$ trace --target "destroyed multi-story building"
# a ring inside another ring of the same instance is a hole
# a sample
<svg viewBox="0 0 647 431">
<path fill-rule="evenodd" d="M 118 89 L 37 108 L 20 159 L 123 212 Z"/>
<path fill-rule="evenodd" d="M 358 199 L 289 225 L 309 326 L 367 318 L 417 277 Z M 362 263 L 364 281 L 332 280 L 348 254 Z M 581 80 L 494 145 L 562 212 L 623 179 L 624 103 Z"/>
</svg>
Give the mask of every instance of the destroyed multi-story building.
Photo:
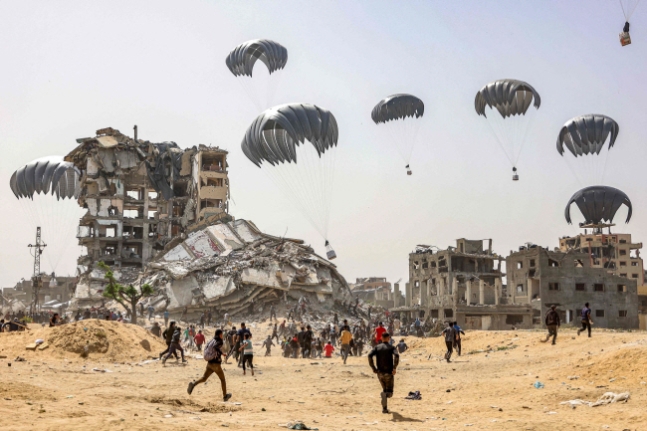
<svg viewBox="0 0 647 431">
<path fill-rule="evenodd" d="M 74 163 L 81 173 L 79 204 L 88 210 L 79 223 L 78 233 L 79 243 L 87 249 L 87 254 L 79 259 L 79 264 L 87 268 L 99 260 L 117 268 L 132 267 L 141 268 L 174 237 L 182 235 L 191 223 L 227 212 L 229 191 L 227 172 L 227 151 L 202 145 L 184 150 L 173 142 L 153 143 L 129 137 L 112 128 L 97 130 L 97 137 L 77 139 L 79 145 L 66 156 L 65 160 Z"/>
<path fill-rule="evenodd" d="M 559 249 L 564 252 L 573 250 L 586 254 L 591 268 L 604 268 L 610 273 L 636 281 L 637 286 L 644 286 L 644 267 L 640 252 L 643 243 L 632 243 L 631 234 L 606 234 L 593 231 L 589 233 L 585 228 L 585 233 L 570 237 L 564 237 L 559 239 Z"/>
<path fill-rule="evenodd" d="M 363 278 L 357 278 L 355 283 L 351 284 L 350 286 L 353 297 L 358 298 L 367 303 L 368 303 L 386 308 L 390 308 L 394 307 L 395 295 L 391 288 L 391 283 L 386 280 L 388 279 L 381 277 L 367 277 Z"/>
<path fill-rule="evenodd" d="M 502 278 L 506 275 L 500 270 L 503 258 L 492 251 L 492 241 L 487 239 L 487 248 L 483 247 L 486 240 L 476 240 L 458 239 L 456 246 L 443 250 L 433 246 L 419 245 L 409 256 L 409 281 L 406 285 L 406 304 L 396 310 L 410 318 L 415 317 L 458 321 L 460 325 L 470 329 L 502 329 L 530 327 L 532 323 L 532 309 L 527 305 L 507 304 Z"/>
<path fill-rule="evenodd" d="M 171 311 L 186 308 L 188 312 L 206 307 L 223 308 L 232 314 L 250 307 L 262 307 L 263 303 L 308 295 L 322 301 L 349 296 L 348 285 L 333 264 L 318 256 L 301 241 L 274 237 L 261 233 L 250 221 L 236 220 L 228 212 L 229 189 L 227 151 L 216 147 L 201 145 L 183 150 L 174 142 L 152 143 L 138 138 L 135 126 L 135 137 L 131 138 L 112 128 L 98 129 L 96 137 L 77 139 L 79 145 L 64 158 L 74 164 L 81 174 L 78 203 L 88 211 L 80 220 L 78 231 L 79 242 L 88 251 L 78 259 L 79 279 L 74 298 L 74 308 L 103 304 L 104 272 L 98 266 L 99 261 L 108 264 L 122 283 L 149 283 L 157 290 L 155 295 L 146 302 Z"/>
<path fill-rule="evenodd" d="M 604 242 L 598 247 L 593 246 L 591 251 L 584 252 L 582 247 L 571 247 L 567 245 L 571 239 L 563 239 L 559 242 L 565 246 L 566 251 L 558 249 L 551 251 L 545 248 L 530 244 L 520 247 L 519 251 L 510 253 L 506 260 L 506 266 L 509 302 L 516 304 L 529 304 L 533 307 L 535 324 L 544 324 L 543 317 L 551 305 L 556 305 L 563 322 L 580 325 L 580 311 L 588 301 L 596 327 L 633 329 L 639 327 L 637 281 L 638 277 L 627 278 L 626 274 L 618 275 L 605 263 L 618 262 L 617 257 L 625 254 L 607 254 Z M 613 241 L 625 251 L 629 262 L 629 250 L 632 245 Z M 600 253 L 598 258 L 592 257 L 592 253 Z"/>
</svg>

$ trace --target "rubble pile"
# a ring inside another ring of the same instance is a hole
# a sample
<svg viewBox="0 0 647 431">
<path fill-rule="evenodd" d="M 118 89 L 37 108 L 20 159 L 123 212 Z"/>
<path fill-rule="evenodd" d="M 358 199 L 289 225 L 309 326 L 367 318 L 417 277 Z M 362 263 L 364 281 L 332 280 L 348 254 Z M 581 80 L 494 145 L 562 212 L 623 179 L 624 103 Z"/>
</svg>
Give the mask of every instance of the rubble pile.
<svg viewBox="0 0 647 431">
<path fill-rule="evenodd" d="M 333 298 L 351 297 L 347 282 L 338 272 L 333 264 L 314 253 L 313 249 L 298 240 L 274 237 L 260 232 L 252 222 L 240 219 L 235 221 L 216 223 L 191 232 L 186 239 L 178 243 L 171 243 L 167 250 L 150 263 L 139 282 L 151 284 L 160 294 L 149 302 L 157 308 L 167 308 L 171 311 L 181 309 L 201 309 L 213 307 L 233 315 L 242 312 L 262 311 L 266 304 L 291 299 L 296 300 L 305 296 L 321 303 L 328 302 L 332 308 Z"/>
</svg>

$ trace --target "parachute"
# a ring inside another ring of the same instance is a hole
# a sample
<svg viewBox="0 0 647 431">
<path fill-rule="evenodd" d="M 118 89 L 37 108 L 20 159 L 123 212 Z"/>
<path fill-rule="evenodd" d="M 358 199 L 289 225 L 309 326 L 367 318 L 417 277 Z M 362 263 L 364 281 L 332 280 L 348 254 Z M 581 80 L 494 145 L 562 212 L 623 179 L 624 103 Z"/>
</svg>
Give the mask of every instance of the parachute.
<svg viewBox="0 0 647 431">
<path fill-rule="evenodd" d="M 328 258 L 332 259 L 337 256 L 328 241 L 328 231 L 335 156 L 338 138 L 338 128 L 336 120 L 332 113 L 315 105 L 302 103 L 293 103 L 276 106 L 263 112 L 249 126 L 241 145 L 242 150 L 249 160 L 264 171 L 272 180 L 300 210 L 325 240 Z"/>
<path fill-rule="evenodd" d="M 569 167 L 582 185 L 602 182 L 609 152 L 617 139 L 619 128 L 617 122 L 608 116 L 596 114 L 589 114 L 576 117 L 568 121 L 561 129 L 557 139 L 557 151 L 563 156 Z"/>
<path fill-rule="evenodd" d="M 29 223 L 34 229 L 39 226 L 42 230 L 43 240 L 48 246 L 43 253 L 50 265 L 53 273 L 58 265 L 66 250 L 77 242 L 75 233 L 78 220 L 84 211 L 78 205 L 76 200 L 80 191 L 79 181 L 80 177 L 80 172 L 72 163 L 63 161 L 63 156 L 53 156 L 34 160 L 14 172 L 10 179 L 10 188 L 18 200 Z"/>
<path fill-rule="evenodd" d="M 619 35 L 620 41 L 622 46 L 625 46 L 631 44 L 631 39 L 629 33 L 630 25 L 629 21 L 635 10 L 640 0 L 619 0 L 619 2 L 625 18 L 625 23 L 622 31 Z"/>
<path fill-rule="evenodd" d="M 586 221 L 581 225 L 599 225 L 603 222 L 612 223 L 615 215 L 618 210 L 623 204 L 627 206 L 628 212 L 625 223 L 630 221 L 632 214 L 632 205 L 628 196 L 622 191 L 612 187 L 604 186 L 591 186 L 580 190 L 571 197 L 565 209 L 565 217 L 568 224 L 572 224 L 570 213 L 570 208 L 572 203 L 576 203 Z"/>
<path fill-rule="evenodd" d="M 529 109 L 531 104 L 538 110 L 541 103 L 540 97 L 536 90 L 526 82 L 510 79 L 505 79 L 492 82 L 486 85 L 475 95 L 475 109 L 478 115 L 487 119 L 500 146 L 512 166 L 513 174 L 513 180 L 518 180 L 517 165 L 534 112 Z"/>
<path fill-rule="evenodd" d="M 371 117 L 376 125 L 384 124 L 384 128 L 388 131 L 392 142 L 396 147 L 400 155 L 405 163 L 408 175 L 412 174 L 410 167 L 410 161 L 417 134 L 420 126 L 419 118 L 423 116 L 424 112 L 424 102 L 415 96 L 407 94 L 394 94 L 380 101 L 372 110 Z"/>
<path fill-rule="evenodd" d="M 288 57 L 287 49 L 278 43 L 270 40 L 262 39 L 248 41 L 237 46 L 230 52 L 226 59 L 226 65 L 241 84 L 243 89 L 259 111 L 270 107 L 279 81 L 276 72 L 283 69 L 287 63 Z M 257 61 L 263 62 L 267 69 L 255 68 Z"/>
</svg>

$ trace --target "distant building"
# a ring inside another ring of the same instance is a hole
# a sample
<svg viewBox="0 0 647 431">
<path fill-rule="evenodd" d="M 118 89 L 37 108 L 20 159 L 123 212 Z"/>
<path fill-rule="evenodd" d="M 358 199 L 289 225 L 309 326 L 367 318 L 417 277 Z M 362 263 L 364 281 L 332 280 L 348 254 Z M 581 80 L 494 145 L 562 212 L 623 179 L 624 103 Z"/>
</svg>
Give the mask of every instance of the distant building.
<svg viewBox="0 0 647 431">
<path fill-rule="evenodd" d="M 563 322 L 579 325 L 580 319 L 580 312 L 586 302 L 590 303 L 592 318 L 596 327 L 634 329 L 639 327 L 637 283 L 643 276 L 629 278 L 613 274 L 617 272 L 611 266 L 611 262 L 617 263 L 619 254 L 607 254 L 616 247 L 601 241 L 599 247 L 592 245 L 591 252 L 581 253 L 582 247 L 565 247 L 568 251 L 557 250 L 553 251 L 534 245 L 520 247 L 519 251 L 511 253 L 506 260 L 506 265 L 508 288 L 508 302 L 515 304 L 530 304 L 533 308 L 535 324 L 543 324 L 543 318 L 551 305 L 556 305 Z M 622 247 L 618 241 L 618 249 L 628 251 L 631 244 Z M 560 240 L 568 245 L 572 238 Z M 597 258 L 592 257 L 591 253 L 599 253 Z"/>
<path fill-rule="evenodd" d="M 43 286 L 40 290 L 39 295 L 39 303 L 41 307 L 45 304 L 54 305 L 65 305 L 73 297 L 77 282 L 77 277 L 67 277 L 44 274 L 42 276 L 43 282 Z M 12 288 L 5 288 L 2 290 L 3 302 L 3 307 L 7 306 L 14 300 L 18 300 L 28 308 L 34 299 L 33 283 L 31 279 L 26 280 L 22 279 Z"/>
<path fill-rule="evenodd" d="M 612 234 L 594 233 L 588 234 L 585 229 L 585 233 L 572 237 L 564 237 L 560 239 L 560 250 L 564 252 L 573 250 L 586 254 L 591 268 L 604 268 L 610 273 L 636 281 L 637 286 L 643 286 L 645 277 L 643 261 L 639 254 L 643 243 L 632 243 L 631 234 Z"/>
<path fill-rule="evenodd" d="M 367 278 L 357 278 L 355 283 L 350 285 L 352 296 L 359 298 L 364 302 L 383 307 L 388 309 L 394 307 L 394 294 L 391 288 L 391 284 L 386 278 L 374 277 L 369 277 Z"/>
<path fill-rule="evenodd" d="M 455 246 L 442 250 L 432 246 L 420 245 L 409 256 L 409 281 L 406 286 L 406 306 L 395 309 L 408 318 L 420 317 L 424 319 L 455 320 L 466 329 L 503 329 L 532 327 L 532 311 L 529 305 L 510 305 L 505 302 L 506 295 L 502 281 L 501 263 L 504 259 L 492 251 L 492 241 L 487 239 L 487 249 L 483 240 L 458 239 Z"/>
</svg>

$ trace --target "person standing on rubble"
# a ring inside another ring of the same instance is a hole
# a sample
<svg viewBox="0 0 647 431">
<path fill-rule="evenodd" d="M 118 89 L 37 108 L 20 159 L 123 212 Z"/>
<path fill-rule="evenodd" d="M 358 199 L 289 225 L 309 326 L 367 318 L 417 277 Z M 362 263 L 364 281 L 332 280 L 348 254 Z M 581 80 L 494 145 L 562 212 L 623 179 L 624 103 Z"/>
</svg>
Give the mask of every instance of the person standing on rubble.
<svg viewBox="0 0 647 431">
<path fill-rule="evenodd" d="M 263 341 L 262 347 L 265 347 L 266 349 L 265 356 L 271 356 L 271 347 L 275 345 L 274 344 L 272 340 L 272 337 L 268 335 L 267 339 Z"/>
<path fill-rule="evenodd" d="M 223 331 L 219 329 L 215 331 L 214 339 L 208 343 L 205 349 L 205 359 L 208 361 L 206 369 L 202 378 L 194 382 L 190 382 L 187 389 L 188 394 L 191 395 L 194 389 L 198 384 L 206 382 L 210 375 L 214 373 L 218 376 L 221 382 L 221 386 L 223 395 L 223 401 L 227 401 L 231 398 L 232 394 L 226 392 L 226 380 L 221 366 L 223 353 L 221 349 L 223 345 Z"/>
<path fill-rule="evenodd" d="M 269 312 L 270 314 L 270 321 L 274 320 L 278 321 L 277 316 L 276 318 L 276 313 L 275 308 L 273 303 L 272 305 L 271 303 Z"/>
<path fill-rule="evenodd" d="M 559 315 L 556 310 L 556 305 L 551 305 L 550 309 L 546 315 L 545 319 L 545 323 L 548 330 L 548 334 L 546 339 L 540 341 L 544 343 L 549 340 L 551 336 L 553 337 L 552 341 L 552 345 L 556 345 L 556 340 L 558 329 L 561 325 L 560 319 Z"/>
<path fill-rule="evenodd" d="M 166 350 L 161 353 L 160 353 L 159 357 L 160 361 L 163 357 L 165 355 L 169 352 L 171 342 L 175 328 L 175 322 L 171 321 L 169 326 L 166 328 L 162 334 L 162 339 L 163 337 L 167 346 Z M 177 361 L 178 358 L 177 354 L 175 351 L 174 354 Z"/>
<path fill-rule="evenodd" d="M 182 364 L 187 362 L 184 356 L 184 350 L 180 344 L 181 332 L 181 328 L 175 325 L 173 334 L 171 340 L 168 353 L 162 360 L 162 364 L 165 365 L 165 363 L 172 354 L 175 354 L 177 360 L 176 350 L 180 351 L 182 359 Z"/>
<path fill-rule="evenodd" d="M 446 345 L 447 351 L 444 357 L 448 363 L 451 362 L 451 356 L 453 352 L 453 347 L 455 339 L 455 331 L 453 327 L 452 322 L 445 322 L 445 327 L 442 332 Z"/>
<path fill-rule="evenodd" d="M 395 347 L 390 344 L 390 334 L 384 331 L 381 335 L 381 343 L 371 350 L 368 356 L 368 361 L 371 368 L 377 376 L 382 388 L 381 396 L 382 412 L 389 413 L 387 405 L 387 399 L 393 397 L 394 385 L 394 378 L 399 361 L 399 355 Z M 374 358 L 376 358 L 377 366 L 374 363 Z"/>
<path fill-rule="evenodd" d="M 582 331 L 588 330 L 588 337 L 591 338 L 591 322 L 592 324 L 591 315 L 591 310 L 589 307 L 589 303 L 587 302 L 584 307 L 581 311 L 581 320 L 582 328 L 577 331 L 578 337 Z"/>
</svg>

